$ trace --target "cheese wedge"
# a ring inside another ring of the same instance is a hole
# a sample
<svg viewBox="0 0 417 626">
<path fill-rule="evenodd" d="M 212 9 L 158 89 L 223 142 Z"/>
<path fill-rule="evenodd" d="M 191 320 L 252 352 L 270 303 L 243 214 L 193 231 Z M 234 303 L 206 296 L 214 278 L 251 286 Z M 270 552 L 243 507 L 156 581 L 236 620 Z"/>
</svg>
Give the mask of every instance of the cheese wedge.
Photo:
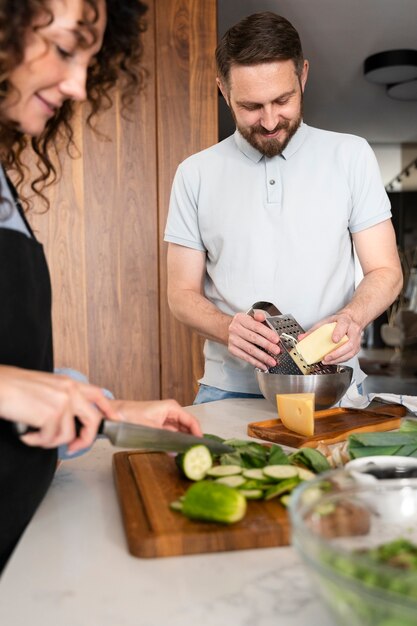
<svg viewBox="0 0 417 626">
<path fill-rule="evenodd" d="M 287 429 L 305 436 L 312 436 L 314 433 L 314 419 L 315 397 L 315 393 L 296 393 L 292 394 L 276 394 L 278 414 L 282 422 Z"/>
<path fill-rule="evenodd" d="M 296 348 L 298 353 L 309 366 L 322 360 L 322 358 L 349 340 L 345 334 L 339 342 L 333 342 L 332 337 L 336 322 L 325 324 L 318 328 L 309 335 L 297 343 Z"/>
</svg>

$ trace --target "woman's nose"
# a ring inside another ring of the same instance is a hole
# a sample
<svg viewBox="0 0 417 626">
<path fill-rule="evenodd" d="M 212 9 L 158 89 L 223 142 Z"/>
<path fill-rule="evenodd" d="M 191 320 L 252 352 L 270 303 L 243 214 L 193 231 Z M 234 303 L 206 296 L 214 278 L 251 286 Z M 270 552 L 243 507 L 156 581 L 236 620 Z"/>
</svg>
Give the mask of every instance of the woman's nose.
<svg viewBox="0 0 417 626">
<path fill-rule="evenodd" d="M 71 68 L 65 79 L 60 84 L 60 90 L 66 97 L 75 101 L 84 101 L 87 96 L 86 90 L 87 72 L 86 68 L 76 67 Z"/>
</svg>

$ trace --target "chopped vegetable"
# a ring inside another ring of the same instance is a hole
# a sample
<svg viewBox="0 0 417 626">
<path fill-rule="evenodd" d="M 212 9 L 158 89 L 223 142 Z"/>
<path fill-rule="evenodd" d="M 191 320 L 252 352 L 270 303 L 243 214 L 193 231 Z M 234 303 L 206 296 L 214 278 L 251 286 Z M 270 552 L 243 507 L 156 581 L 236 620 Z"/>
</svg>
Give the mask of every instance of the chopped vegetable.
<svg viewBox="0 0 417 626">
<path fill-rule="evenodd" d="M 265 500 L 269 500 L 278 496 L 282 496 L 282 495 L 292 491 L 300 482 L 299 477 L 293 477 L 281 481 L 275 485 L 267 489 L 265 495 Z"/>
<path fill-rule="evenodd" d="M 203 480 L 194 484 L 187 490 L 182 506 L 182 513 L 189 518 L 207 521 L 211 521 L 225 523 L 232 523 L 240 521 L 245 515 L 247 506 L 245 497 L 237 490 L 216 482 Z"/>
<path fill-rule="evenodd" d="M 224 476 L 217 478 L 216 478 L 215 482 L 226 485 L 230 487 L 237 488 L 243 486 L 246 482 L 245 478 L 241 475 L 232 475 L 228 476 Z"/>
<path fill-rule="evenodd" d="M 194 481 L 198 481 L 204 478 L 207 472 L 212 466 L 213 463 L 211 454 L 209 450 L 205 445 L 198 444 L 191 447 L 185 452 L 176 456 L 176 463 L 186 478 Z"/>
<path fill-rule="evenodd" d="M 214 466 L 212 456 L 205 446 L 199 445 L 191 447 L 187 452 L 177 455 L 176 461 L 183 474 L 189 479 L 197 482 L 180 498 L 171 504 L 172 509 L 194 519 L 232 523 L 233 514 L 222 518 L 222 512 L 227 508 L 224 502 L 230 497 L 230 492 L 238 494 L 238 501 L 254 500 L 278 498 L 285 507 L 289 494 L 293 488 L 303 480 L 308 480 L 315 475 L 311 470 L 316 472 L 326 470 L 330 467 L 324 456 L 315 450 L 307 448 L 298 451 L 288 456 L 279 445 L 266 446 L 246 440 L 230 439 L 223 442 L 236 449 L 232 452 L 216 456 Z M 194 488 L 203 483 L 200 491 Z M 240 519 L 241 509 L 235 515 Z M 222 506 L 216 504 L 217 497 Z M 223 490 L 216 492 L 216 487 Z"/>
<path fill-rule="evenodd" d="M 331 467 L 325 456 L 316 449 L 305 447 L 289 455 L 289 463 L 303 466 L 315 473 L 320 473 L 331 469 Z"/>
<path fill-rule="evenodd" d="M 242 467 L 238 465 L 219 465 L 211 468 L 207 471 L 207 476 L 215 477 L 228 476 L 237 475 L 242 473 Z"/>
<path fill-rule="evenodd" d="M 295 466 L 287 465 L 268 465 L 263 469 L 263 473 L 266 477 L 278 480 L 281 480 L 289 478 L 293 478 L 298 476 L 298 471 Z"/>
</svg>

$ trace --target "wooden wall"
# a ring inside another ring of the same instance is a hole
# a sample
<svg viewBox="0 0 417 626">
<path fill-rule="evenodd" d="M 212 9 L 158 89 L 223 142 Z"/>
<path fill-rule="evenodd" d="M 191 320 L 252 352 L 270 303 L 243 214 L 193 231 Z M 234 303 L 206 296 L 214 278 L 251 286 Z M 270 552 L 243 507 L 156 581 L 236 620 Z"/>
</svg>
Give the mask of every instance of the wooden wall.
<svg viewBox="0 0 417 626">
<path fill-rule="evenodd" d="M 215 84 L 216 0 L 149 0 L 149 6 L 145 64 L 150 71 L 146 91 L 140 95 L 128 120 L 121 118 L 118 97 L 113 108 L 100 117 L 99 128 L 109 139 L 103 140 L 86 130 L 81 113 L 76 123 L 76 139 L 83 155 L 74 161 L 63 157 L 64 172 L 61 182 L 50 190 L 51 208 L 47 214 L 31 213 L 30 219 L 46 249 L 51 272 L 54 294 L 54 334 L 56 366 L 72 367 L 85 373 L 91 381 L 111 389 L 118 397 L 141 399 L 175 397 L 183 404 L 191 404 L 202 367 L 201 340 L 173 319 L 168 309 L 166 297 L 166 248 L 163 237 L 171 185 L 175 170 L 181 160 L 217 141 L 217 93 Z"/>
</svg>

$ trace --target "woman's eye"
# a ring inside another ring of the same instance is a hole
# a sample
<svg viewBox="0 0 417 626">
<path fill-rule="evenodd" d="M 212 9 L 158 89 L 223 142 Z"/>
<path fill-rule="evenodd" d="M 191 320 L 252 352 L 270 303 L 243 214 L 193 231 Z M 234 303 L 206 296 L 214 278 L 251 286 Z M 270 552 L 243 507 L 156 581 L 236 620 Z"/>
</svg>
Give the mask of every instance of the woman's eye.
<svg viewBox="0 0 417 626">
<path fill-rule="evenodd" d="M 73 56 L 73 52 L 71 51 L 66 50 L 60 46 L 59 45 L 55 45 L 56 50 L 58 54 L 61 58 L 66 59 L 70 58 Z"/>
</svg>

